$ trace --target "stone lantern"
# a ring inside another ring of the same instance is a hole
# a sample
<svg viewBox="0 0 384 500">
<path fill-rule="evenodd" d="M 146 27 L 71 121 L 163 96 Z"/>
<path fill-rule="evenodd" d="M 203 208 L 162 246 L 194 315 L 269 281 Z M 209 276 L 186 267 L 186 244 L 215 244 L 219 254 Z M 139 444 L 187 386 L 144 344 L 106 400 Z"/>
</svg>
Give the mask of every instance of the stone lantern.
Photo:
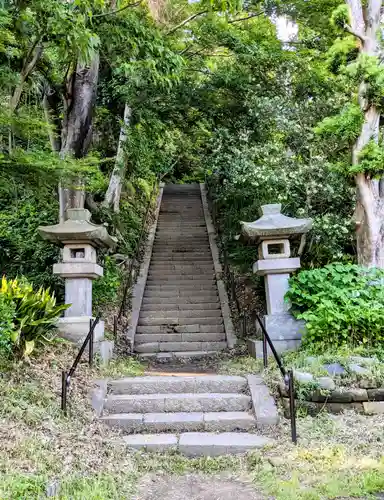
<svg viewBox="0 0 384 500">
<path fill-rule="evenodd" d="M 278 352 L 282 352 L 286 350 L 297 348 L 300 343 L 302 332 L 305 325 L 302 321 L 297 321 L 289 312 L 290 305 L 283 299 L 289 287 L 288 283 L 290 274 L 301 267 L 299 257 L 291 257 L 290 242 L 294 237 L 302 236 L 312 228 L 312 219 L 299 219 L 288 217 L 281 213 L 281 204 L 271 204 L 261 206 L 262 215 L 259 219 L 251 223 L 242 222 L 242 232 L 244 236 L 258 244 L 259 260 L 253 264 L 253 272 L 264 277 L 267 307 L 267 313 L 264 317 L 264 325 Z M 258 357 L 262 357 L 262 342 L 251 340 L 249 343 L 250 351 Z"/>
<path fill-rule="evenodd" d="M 80 343 L 85 337 L 89 330 L 92 317 L 92 281 L 103 275 L 103 268 L 97 264 L 96 248 L 114 248 L 116 244 L 116 239 L 110 236 L 104 226 L 90 223 L 91 213 L 85 209 L 67 209 L 67 221 L 56 225 L 39 227 L 38 231 L 43 238 L 63 247 L 62 254 L 62 262 L 53 265 L 53 273 L 63 277 L 65 281 L 65 304 L 72 304 L 65 312 L 65 316 L 59 320 L 58 326 L 61 336 L 76 343 Z M 100 321 L 95 328 L 95 342 L 102 340 L 104 335 L 104 322 Z"/>
</svg>

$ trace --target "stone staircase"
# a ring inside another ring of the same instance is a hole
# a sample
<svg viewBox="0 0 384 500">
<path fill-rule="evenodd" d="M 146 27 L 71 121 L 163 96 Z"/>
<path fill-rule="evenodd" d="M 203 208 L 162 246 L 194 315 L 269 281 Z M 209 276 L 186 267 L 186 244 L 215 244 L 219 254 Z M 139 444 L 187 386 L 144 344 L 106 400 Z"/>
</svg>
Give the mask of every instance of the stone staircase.
<svg viewBox="0 0 384 500">
<path fill-rule="evenodd" d="M 197 185 L 168 185 L 164 189 L 156 231 L 154 226 L 149 234 L 148 245 L 134 293 L 131 323 L 128 335 L 140 357 L 154 358 L 154 362 L 179 358 L 199 358 L 219 352 L 234 344 L 233 328 L 215 240 L 214 230 L 209 216 L 204 187 Z M 256 376 L 194 375 L 173 373 L 99 382 L 93 396 L 93 406 L 104 423 L 121 431 L 128 448 L 162 451 L 172 448 L 188 456 L 216 455 L 241 453 L 262 447 L 272 442 L 268 437 L 258 434 L 259 428 L 276 424 L 278 420 L 276 405 L 262 379 Z"/>
<path fill-rule="evenodd" d="M 134 339 L 134 351 L 144 358 L 176 358 L 204 356 L 227 348 L 226 335 L 216 280 L 215 270 L 199 184 L 183 185 L 170 185 L 165 186 L 162 198 L 150 265 Z"/>
<path fill-rule="evenodd" d="M 261 378 L 251 375 L 247 377 L 217 375 L 173 376 L 147 376 L 114 380 L 106 384 L 102 396 L 102 421 L 110 426 L 121 430 L 126 444 L 129 448 L 153 451 L 163 451 L 173 448 L 188 456 L 216 455 L 241 453 L 262 447 L 273 442 L 269 438 L 258 434 L 256 429 L 269 425 L 277 424 L 278 418 L 275 404 Z"/>
</svg>

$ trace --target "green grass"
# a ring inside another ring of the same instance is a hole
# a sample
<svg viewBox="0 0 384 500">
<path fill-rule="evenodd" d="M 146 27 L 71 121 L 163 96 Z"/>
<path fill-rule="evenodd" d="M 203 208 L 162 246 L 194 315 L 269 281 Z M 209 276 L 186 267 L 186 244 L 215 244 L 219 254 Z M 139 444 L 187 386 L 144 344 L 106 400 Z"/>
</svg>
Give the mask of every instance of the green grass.
<svg viewBox="0 0 384 500">
<path fill-rule="evenodd" d="M 243 477 L 254 484 L 257 490 L 277 500 L 318 500 L 326 498 L 353 497 L 369 498 L 370 494 L 384 490 L 384 462 L 383 458 L 384 416 L 368 417 L 351 413 L 338 416 L 322 414 L 315 418 L 305 417 L 298 420 L 299 443 L 297 447 L 290 443 L 288 422 L 284 418 L 274 432 L 275 444 L 267 449 L 244 456 L 230 456 L 189 459 L 176 453 L 152 454 L 130 452 L 120 443 L 118 434 L 102 426 L 95 418 L 89 404 L 89 394 L 95 379 L 104 377 L 134 376 L 143 374 L 144 367 L 133 358 L 116 359 L 108 368 L 90 370 L 86 363 L 80 365 L 71 389 L 69 415 L 65 418 L 59 410 L 61 370 L 70 366 L 74 352 L 68 344 L 60 344 L 45 350 L 29 364 L 17 365 L 3 362 L 0 380 L 0 500 L 37 500 L 43 498 L 47 484 L 57 480 L 61 487 L 57 499 L 118 500 L 132 499 L 141 480 L 145 475 L 169 477 L 191 474 L 201 474 L 209 476 L 231 475 L 236 478 Z M 235 374 L 258 373 L 261 363 L 245 355 L 219 362 L 219 372 Z"/>
</svg>

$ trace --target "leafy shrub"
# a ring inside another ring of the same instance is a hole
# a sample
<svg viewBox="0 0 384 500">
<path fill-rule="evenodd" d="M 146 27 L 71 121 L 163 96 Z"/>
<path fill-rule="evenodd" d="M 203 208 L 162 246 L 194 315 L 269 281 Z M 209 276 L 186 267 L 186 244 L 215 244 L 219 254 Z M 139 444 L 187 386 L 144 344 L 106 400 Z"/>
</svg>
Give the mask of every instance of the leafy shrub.
<svg viewBox="0 0 384 500">
<path fill-rule="evenodd" d="M 10 339 L 12 344 L 12 349 L 18 356 L 29 356 L 37 343 L 45 343 L 52 340 L 57 320 L 61 312 L 69 307 L 68 304 L 57 306 L 55 295 L 50 293 L 50 290 L 41 288 L 36 292 L 31 284 L 25 281 L 13 280 L 8 280 L 3 276 L 0 292 L 3 302 L 14 307 L 13 323 L 14 327 L 10 335 Z"/>
<path fill-rule="evenodd" d="M 104 271 L 103 277 L 94 282 L 93 289 L 93 305 L 96 311 L 110 304 L 116 304 L 117 299 L 122 277 L 122 271 L 114 259 L 109 256 L 106 256 L 103 263 Z"/>
<path fill-rule="evenodd" d="M 292 311 L 297 318 L 306 320 L 307 332 L 304 339 L 304 343 L 319 351 L 326 347 L 347 345 L 354 346 L 363 345 L 367 347 L 379 346 L 384 340 L 384 271 L 379 269 L 367 269 L 351 264 L 330 264 L 323 268 L 307 271 L 303 271 L 290 280 L 290 288 L 286 295 L 292 305 Z"/>
<path fill-rule="evenodd" d="M 7 300 L 7 298 L 0 294 L 0 356 L 4 354 L 10 354 L 12 347 L 12 343 L 11 339 L 14 328 L 15 305 L 13 301 Z"/>
</svg>

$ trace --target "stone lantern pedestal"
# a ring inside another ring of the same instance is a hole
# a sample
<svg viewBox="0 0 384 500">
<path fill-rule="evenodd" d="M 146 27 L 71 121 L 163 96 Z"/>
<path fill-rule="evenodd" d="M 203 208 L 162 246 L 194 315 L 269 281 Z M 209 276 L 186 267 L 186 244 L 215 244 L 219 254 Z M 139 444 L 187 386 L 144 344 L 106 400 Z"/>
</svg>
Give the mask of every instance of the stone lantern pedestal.
<svg viewBox="0 0 384 500">
<path fill-rule="evenodd" d="M 53 265 L 53 273 L 65 279 L 65 304 L 72 304 L 65 312 L 65 316 L 59 320 L 58 326 L 61 336 L 76 343 L 82 343 L 90 328 L 90 321 L 94 319 L 92 315 L 92 281 L 103 275 L 103 268 L 97 264 L 97 248 L 115 248 L 116 240 L 110 236 L 104 226 L 96 225 L 90 222 L 91 214 L 87 209 L 68 209 L 67 214 L 67 219 L 64 223 L 40 228 L 38 229 L 42 237 L 52 242 L 63 246 L 62 255 L 62 262 Z M 95 342 L 102 340 L 104 336 L 104 322 L 99 321 L 95 329 Z"/>
<path fill-rule="evenodd" d="M 281 214 L 281 204 L 276 204 L 262 206 L 262 217 L 253 223 L 242 222 L 242 231 L 245 236 L 258 244 L 259 260 L 253 264 L 253 272 L 264 277 L 266 297 L 267 313 L 263 319 L 264 325 L 278 352 L 297 348 L 300 344 L 302 333 L 305 327 L 304 322 L 296 320 L 289 312 L 290 305 L 285 301 L 284 297 L 289 287 L 288 283 L 290 274 L 301 267 L 299 257 L 291 257 L 290 241 L 293 237 L 302 235 L 310 230 L 313 222 L 309 219 L 294 219 Z M 252 354 L 262 358 L 262 341 L 250 340 L 249 345 Z"/>
</svg>

